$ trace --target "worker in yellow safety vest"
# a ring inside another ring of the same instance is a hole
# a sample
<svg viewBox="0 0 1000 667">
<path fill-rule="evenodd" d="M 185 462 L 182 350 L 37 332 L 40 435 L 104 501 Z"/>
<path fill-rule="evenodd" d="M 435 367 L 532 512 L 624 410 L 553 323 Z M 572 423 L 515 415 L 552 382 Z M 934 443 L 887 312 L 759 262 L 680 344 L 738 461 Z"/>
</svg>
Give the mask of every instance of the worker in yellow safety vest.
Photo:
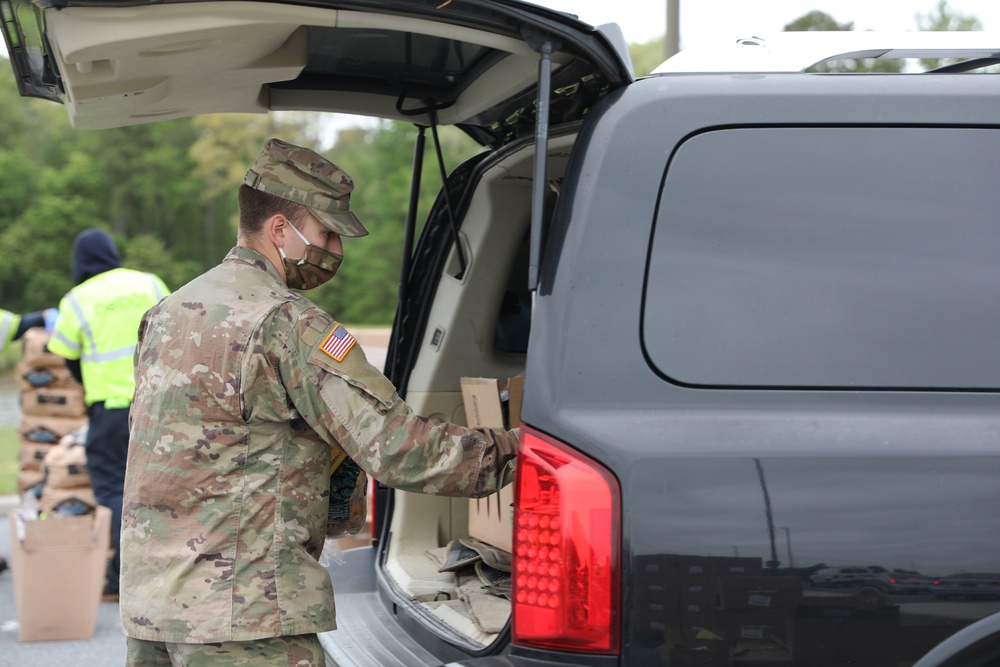
<svg viewBox="0 0 1000 667">
<path fill-rule="evenodd" d="M 74 242 L 73 269 L 74 288 L 61 299 L 58 316 L 47 350 L 67 359 L 71 372 L 83 383 L 88 419 L 88 431 L 85 443 L 88 469 L 96 500 L 112 510 L 112 543 L 116 550 L 108 566 L 103 597 L 107 601 L 117 600 L 119 587 L 119 544 L 123 489 L 129 436 L 128 413 L 135 387 L 133 358 L 138 338 L 138 328 L 143 314 L 170 292 L 158 275 L 122 268 L 117 248 L 111 236 L 98 228 L 79 233 Z"/>
<path fill-rule="evenodd" d="M 19 339 L 28 329 L 36 327 L 44 327 L 50 331 L 58 312 L 55 308 L 40 311 L 36 311 L 22 315 L 0 309 L 0 353 L 4 350 L 8 344 Z"/>
</svg>

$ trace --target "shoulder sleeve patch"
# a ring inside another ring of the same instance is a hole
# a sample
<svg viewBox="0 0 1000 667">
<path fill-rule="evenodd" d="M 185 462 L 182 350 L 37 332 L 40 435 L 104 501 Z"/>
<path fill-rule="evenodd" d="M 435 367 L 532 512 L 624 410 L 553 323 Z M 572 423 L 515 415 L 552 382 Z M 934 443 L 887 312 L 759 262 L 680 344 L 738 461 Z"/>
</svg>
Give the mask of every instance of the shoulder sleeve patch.
<svg viewBox="0 0 1000 667">
<path fill-rule="evenodd" d="M 386 408 L 392 406 L 398 399 L 393 385 L 381 372 L 369 363 L 360 345 L 356 345 L 356 340 L 338 323 L 334 322 L 331 329 L 324 332 L 319 339 L 324 342 L 314 348 L 309 358 L 309 363 L 320 367 L 374 398 Z M 325 348 L 342 344 L 346 346 L 339 358 Z M 345 334 L 350 343 L 340 343 L 344 339 L 337 336 L 338 330 Z"/>
<path fill-rule="evenodd" d="M 320 350 L 338 362 L 342 362 L 348 353 L 355 344 L 356 340 L 343 326 L 338 323 L 328 335 L 320 346 Z"/>
</svg>

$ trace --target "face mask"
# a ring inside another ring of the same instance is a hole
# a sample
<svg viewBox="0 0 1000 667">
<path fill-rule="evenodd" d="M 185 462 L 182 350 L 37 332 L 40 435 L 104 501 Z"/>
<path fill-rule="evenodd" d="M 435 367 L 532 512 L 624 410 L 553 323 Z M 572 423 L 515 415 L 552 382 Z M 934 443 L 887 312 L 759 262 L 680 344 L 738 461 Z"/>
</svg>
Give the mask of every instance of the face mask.
<svg viewBox="0 0 1000 667">
<path fill-rule="evenodd" d="M 297 228 L 290 224 L 289 226 L 300 238 L 306 246 L 302 259 L 289 259 L 282 248 L 277 248 L 283 262 L 287 286 L 294 289 L 309 290 L 324 284 L 334 276 L 343 260 L 343 255 L 331 252 L 311 244 Z"/>
</svg>

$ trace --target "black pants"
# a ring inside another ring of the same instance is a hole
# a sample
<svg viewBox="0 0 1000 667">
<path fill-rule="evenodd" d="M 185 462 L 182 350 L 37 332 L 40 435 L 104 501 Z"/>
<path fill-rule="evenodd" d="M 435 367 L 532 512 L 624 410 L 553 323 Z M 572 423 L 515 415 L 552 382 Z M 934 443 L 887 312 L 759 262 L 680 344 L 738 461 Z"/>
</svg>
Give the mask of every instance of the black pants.
<svg viewBox="0 0 1000 667">
<path fill-rule="evenodd" d="M 108 566 L 105 587 L 106 591 L 118 591 L 120 566 L 120 538 L 123 492 L 129 437 L 128 408 L 106 409 L 102 402 L 93 404 L 88 409 L 89 426 L 86 441 L 87 464 L 93 490 L 98 503 L 111 509 L 111 543 L 114 549 L 114 554 Z"/>
</svg>

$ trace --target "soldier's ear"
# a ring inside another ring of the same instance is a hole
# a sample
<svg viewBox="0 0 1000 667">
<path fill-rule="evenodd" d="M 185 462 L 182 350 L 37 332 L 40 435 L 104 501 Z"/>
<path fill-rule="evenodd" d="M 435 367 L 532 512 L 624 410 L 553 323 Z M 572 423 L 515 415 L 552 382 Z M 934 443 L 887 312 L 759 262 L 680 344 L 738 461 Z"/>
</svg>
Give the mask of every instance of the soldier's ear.
<svg viewBox="0 0 1000 667">
<path fill-rule="evenodd" d="M 285 236 L 287 232 L 287 226 L 291 224 L 283 214 L 278 213 L 267 219 L 264 224 L 264 230 L 268 238 L 276 247 L 280 248 L 284 246 L 285 242 Z"/>
</svg>

